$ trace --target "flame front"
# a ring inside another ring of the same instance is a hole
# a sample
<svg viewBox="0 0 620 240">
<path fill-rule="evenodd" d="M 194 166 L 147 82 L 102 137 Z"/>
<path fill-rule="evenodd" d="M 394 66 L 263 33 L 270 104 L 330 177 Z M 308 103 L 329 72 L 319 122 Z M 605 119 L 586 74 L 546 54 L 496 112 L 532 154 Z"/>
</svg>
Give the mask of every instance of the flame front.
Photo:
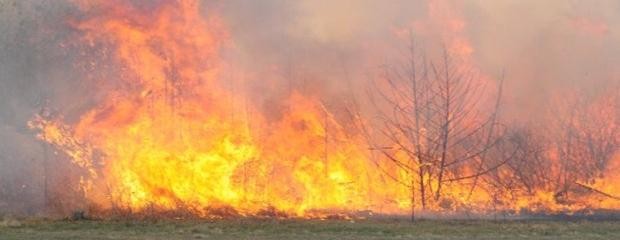
<svg viewBox="0 0 620 240">
<path fill-rule="evenodd" d="M 226 100 L 241 97 L 222 86 L 220 48 L 227 43 L 227 34 L 218 17 L 207 18 L 201 15 L 198 0 L 167 1 L 150 10 L 138 9 L 123 1 L 86 1 L 77 3 L 82 10 L 93 14 L 74 25 L 83 35 L 81 43 L 111 50 L 109 56 L 122 72 L 117 79 L 100 79 L 114 86 L 95 107 L 83 114 L 76 123 L 66 124 L 59 118 L 49 119 L 39 116 L 30 122 L 31 127 L 40 130 L 40 138 L 52 144 L 70 157 L 75 164 L 88 171 L 80 186 L 89 202 L 103 210 L 122 209 L 138 212 L 153 208 L 160 210 L 188 210 L 200 216 L 209 216 L 217 208 L 231 208 L 243 215 L 257 214 L 267 209 L 274 209 L 295 216 L 311 216 L 316 209 L 347 212 L 365 210 L 387 213 L 403 213 L 412 207 L 410 188 L 398 182 L 409 182 L 411 177 L 395 168 L 378 167 L 363 136 L 345 129 L 317 98 L 293 91 L 287 99 L 289 107 L 275 120 L 261 113 L 250 101 L 244 111 L 255 113 L 245 118 L 231 118 L 236 112 Z M 445 198 L 460 203 L 451 205 L 448 210 L 465 205 L 487 210 L 487 204 L 501 202 L 504 209 L 535 208 L 537 203 L 553 210 L 556 205 L 552 190 L 541 187 L 532 192 L 516 192 L 494 195 L 480 188 L 471 197 L 464 197 L 470 189 L 467 183 L 453 183 L 445 187 Z M 471 46 L 461 36 L 448 46 L 470 65 Z M 453 31 L 462 32 L 462 22 L 450 21 Z M 387 178 L 382 171 L 389 171 L 402 178 L 398 181 Z M 600 206 L 618 209 L 619 203 L 612 200 Z M 610 186 L 596 182 L 597 189 L 614 190 Z M 431 209 L 440 209 L 443 205 L 439 202 L 429 205 Z"/>
<path fill-rule="evenodd" d="M 83 41 L 114 46 L 114 58 L 123 66 L 127 77 L 116 80 L 122 88 L 109 92 L 100 105 L 83 115 L 77 123 L 71 127 L 38 118 L 30 124 L 42 130 L 41 137 L 62 149 L 77 163 L 91 172 L 89 179 L 91 184 L 107 191 L 86 191 L 88 199 L 101 206 L 116 207 L 139 211 L 153 206 L 167 211 L 183 207 L 201 215 L 208 215 L 208 208 L 231 207 L 242 214 L 253 214 L 271 207 L 290 214 L 301 215 L 312 209 L 333 209 L 346 210 L 367 209 L 371 203 L 369 196 L 371 178 L 377 178 L 378 174 L 360 178 L 369 175 L 370 162 L 361 142 L 345 137 L 344 131 L 318 101 L 295 93 L 290 96 L 291 107 L 281 119 L 275 122 L 267 122 L 261 115 L 244 120 L 230 120 L 231 110 L 225 100 L 236 96 L 219 86 L 217 79 L 220 60 L 218 50 L 225 40 L 225 35 L 215 18 L 207 20 L 200 15 L 197 1 L 190 0 L 161 5 L 152 13 L 141 12 L 119 2 L 102 1 L 95 5 L 83 4 L 83 8 L 97 7 L 100 13 L 76 25 L 85 35 Z M 335 146 L 326 146 L 327 142 L 337 138 L 346 140 Z M 252 128 L 259 125 L 262 132 Z"/>
</svg>

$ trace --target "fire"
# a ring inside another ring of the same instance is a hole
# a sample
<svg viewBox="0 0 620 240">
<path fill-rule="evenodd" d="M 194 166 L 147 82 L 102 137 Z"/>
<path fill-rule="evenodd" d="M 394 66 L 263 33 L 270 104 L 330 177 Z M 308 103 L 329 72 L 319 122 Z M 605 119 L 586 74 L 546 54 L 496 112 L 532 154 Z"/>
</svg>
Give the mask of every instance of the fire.
<svg viewBox="0 0 620 240">
<path fill-rule="evenodd" d="M 55 117 L 36 116 L 30 123 L 31 128 L 39 130 L 39 138 L 55 146 L 86 172 L 80 187 L 86 200 L 99 211 L 124 210 L 134 212 L 185 210 L 202 217 L 212 216 L 216 210 L 230 208 L 240 215 L 255 215 L 271 209 L 295 216 L 320 216 L 321 212 L 351 212 L 367 210 L 385 213 L 404 213 L 413 207 L 419 209 L 419 196 L 411 197 L 410 186 L 401 183 L 412 182 L 412 176 L 380 160 L 369 148 L 368 141 L 361 133 L 347 129 L 317 97 L 294 91 L 286 99 L 288 107 L 276 118 L 260 112 L 257 105 L 249 103 L 243 114 L 254 113 L 250 118 L 230 118 L 240 110 L 231 108 L 226 99 L 243 97 L 222 86 L 221 71 L 224 64 L 219 52 L 229 41 L 224 25 L 217 16 L 203 17 L 198 0 L 166 1 L 149 10 L 139 9 L 124 1 L 101 1 L 77 2 L 77 5 L 89 15 L 73 24 L 83 35 L 80 44 L 109 49 L 114 63 L 120 66 L 121 73 L 99 81 L 114 87 L 105 94 L 104 98 L 74 122 Z M 492 186 L 488 183 L 472 192 L 471 182 L 453 182 L 446 185 L 441 199 L 428 204 L 428 210 L 459 211 L 466 209 L 484 213 L 492 203 L 495 209 L 518 211 L 524 209 L 563 210 L 552 189 L 541 187 L 529 192 L 519 188 L 510 192 L 489 190 Z M 443 23 L 449 29 L 447 50 L 462 60 L 463 68 L 473 68 L 472 56 L 474 50 L 462 33 L 465 23 L 458 17 L 437 15 L 444 2 L 432 0 L 430 10 L 434 18 L 449 19 Z M 591 188 L 612 193 L 618 191 L 617 186 L 604 185 L 608 180 L 594 182 Z M 493 172 L 497 179 L 512 178 L 515 173 L 501 169 Z M 598 206 L 619 209 L 620 204 L 610 199 Z M 474 174 L 473 168 L 463 168 L 464 175 Z M 398 179 L 387 178 L 384 172 L 389 172 Z M 613 178 L 617 173 L 604 173 Z M 421 166 L 411 166 L 419 170 Z"/>
<path fill-rule="evenodd" d="M 218 49 L 227 40 L 216 19 L 205 19 L 199 13 L 197 0 L 163 4 L 151 13 L 140 12 L 120 2 L 111 3 L 104 1 L 93 10 L 99 13 L 76 25 L 85 35 L 83 42 L 108 44 L 114 48 L 115 58 L 123 67 L 127 77 L 110 80 L 126 87 L 113 91 L 97 106 L 83 115 L 78 122 L 70 126 L 58 121 L 47 121 L 39 117 L 31 122 L 32 127 L 41 130 L 40 137 L 61 149 L 76 163 L 91 173 L 88 180 L 97 190 L 85 190 L 86 198 L 102 208 L 118 208 L 140 211 L 153 207 L 162 210 L 175 210 L 183 207 L 202 216 L 208 215 L 211 208 L 232 207 L 241 214 L 255 214 L 265 209 L 272 208 L 294 215 L 304 215 L 308 210 L 335 209 L 347 211 L 370 208 L 372 204 L 371 189 L 376 194 L 385 191 L 371 186 L 371 181 L 381 181 L 380 174 L 369 171 L 371 164 L 363 142 L 349 137 L 341 126 L 317 100 L 294 93 L 290 97 L 291 107 L 278 122 L 269 122 L 259 115 L 247 120 L 230 120 L 228 116 L 233 113 L 224 100 L 234 96 L 218 84 Z M 83 8 L 93 7 L 84 3 Z"/>
</svg>

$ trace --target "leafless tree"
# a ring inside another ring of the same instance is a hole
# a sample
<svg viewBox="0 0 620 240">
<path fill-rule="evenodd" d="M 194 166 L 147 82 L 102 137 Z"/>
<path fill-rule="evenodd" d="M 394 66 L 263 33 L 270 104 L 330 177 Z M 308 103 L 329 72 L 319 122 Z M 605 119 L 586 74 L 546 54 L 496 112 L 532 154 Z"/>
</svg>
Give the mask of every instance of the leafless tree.
<svg viewBox="0 0 620 240">
<path fill-rule="evenodd" d="M 506 159 L 491 162 L 487 160 L 487 153 L 496 146 L 502 138 L 503 132 L 498 123 L 498 118 L 503 80 L 499 85 L 495 106 L 485 113 L 484 108 L 486 92 L 486 84 L 475 72 L 445 50 L 438 61 L 427 60 L 423 55 L 417 55 L 415 45 L 411 44 L 404 64 L 385 66 L 382 78 L 373 82 L 373 90 L 369 92 L 371 99 L 378 112 L 378 137 L 369 137 L 373 150 L 379 152 L 384 159 L 409 175 L 406 182 L 393 173 L 385 172 L 392 178 L 411 188 L 412 216 L 417 192 L 422 208 L 426 208 L 430 201 L 436 202 L 441 199 L 445 184 L 471 179 L 475 182 L 482 176 L 507 163 Z M 471 191 L 476 187 L 473 183 Z"/>
<path fill-rule="evenodd" d="M 561 202 L 570 201 L 569 192 L 576 187 L 583 188 L 610 196 L 588 186 L 601 176 L 611 160 L 620 148 L 620 128 L 618 115 L 619 109 L 619 98 L 617 90 L 589 97 L 580 92 L 565 93 L 563 97 L 554 103 L 553 107 L 556 111 L 549 122 L 551 125 L 547 133 L 550 144 L 550 151 L 554 153 L 549 161 L 557 164 L 559 170 L 556 174 L 554 184 L 556 188 L 556 201 Z"/>
</svg>

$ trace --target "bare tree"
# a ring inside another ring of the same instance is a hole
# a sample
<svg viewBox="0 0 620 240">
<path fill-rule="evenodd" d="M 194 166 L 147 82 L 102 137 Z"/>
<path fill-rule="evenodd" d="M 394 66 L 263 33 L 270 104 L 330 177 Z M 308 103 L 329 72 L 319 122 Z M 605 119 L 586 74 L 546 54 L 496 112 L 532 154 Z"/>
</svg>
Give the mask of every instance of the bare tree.
<svg viewBox="0 0 620 240">
<path fill-rule="evenodd" d="M 559 170 L 556 175 L 556 179 L 553 183 L 556 187 L 556 201 L 563 203 L 570 203 L 569 192 L 575 188 L 583 188 L 600 193 L 588 186 L 602 175 L 613 157 L 620 148 L 620 128 L 618 114 L 619 110 L 619 96 L 617 90 L 589 98 L 582 92 L 564 93 L 563 98 L 554 103 L 553 107 L 556 111 L 550 122 L 551 126 L 547 133 L 550 144 L 550 151 L 555 153 L 549 161 L 557 164 Z M 609 196 L 610 194 L 603 194 Z"/>
<path fill-rule="evenodd" d="M 487 115 L 482 112 L 486 90 L 486 85 L 476 73 L 462 64 L 445 50 L 438 62 L 430 61 L 416 53 L 415 45 L 411 43 L 405 64 L 384 67 L 384 73 L 381 79 L 373 82 L 373 91 L 369 93 L 378 113 L 379 137 L 369 137 L 373 150 L 379 152 L 381 156 L 402 171 L 408 173 L 409 177 L 407 181 L 393 173 L 385 171 L 392 178 L 411 188 L 412 218 L 414 213 L 416 193 L 418 193 L 422 209 L 426 208 L 430 201 L 437 202 L 441 199 L 445 184 L 470 179 L 477 183 L 478 178 L 503 165 L 508 160 L 494 161 L 495 165 L 485 161 L 487 152 L 496 146 L 502 137 L 497 121 L 501 95 L 498 94 L 495 107 Z M 502 82 L 498 88 L 501 93 Z"/>
</svg>

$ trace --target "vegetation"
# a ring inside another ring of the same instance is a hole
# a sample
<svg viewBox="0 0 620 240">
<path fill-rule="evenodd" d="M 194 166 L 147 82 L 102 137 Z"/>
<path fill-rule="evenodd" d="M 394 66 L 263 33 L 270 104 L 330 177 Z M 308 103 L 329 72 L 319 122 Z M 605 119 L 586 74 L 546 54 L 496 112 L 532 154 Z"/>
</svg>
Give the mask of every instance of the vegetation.
<svg viewBox="0 0 620 240">
<path fill-rule="evenodd" d="M 177 239 L 620 239 L 620 222 L 606 221 L 551 221 L 547 220 L 491 221 L 480 220 L 454 221 L 425 220 L 414 223 L 403 220 L 367 220 L 355 221 L 333 220 L 272 220 L 238 219 L 236 220 L 199 221 L 126 221 L 51 221 L 35 220 L 0 224 L 0 238 L 8 240 L 13 239 Z"/>
</svg>

